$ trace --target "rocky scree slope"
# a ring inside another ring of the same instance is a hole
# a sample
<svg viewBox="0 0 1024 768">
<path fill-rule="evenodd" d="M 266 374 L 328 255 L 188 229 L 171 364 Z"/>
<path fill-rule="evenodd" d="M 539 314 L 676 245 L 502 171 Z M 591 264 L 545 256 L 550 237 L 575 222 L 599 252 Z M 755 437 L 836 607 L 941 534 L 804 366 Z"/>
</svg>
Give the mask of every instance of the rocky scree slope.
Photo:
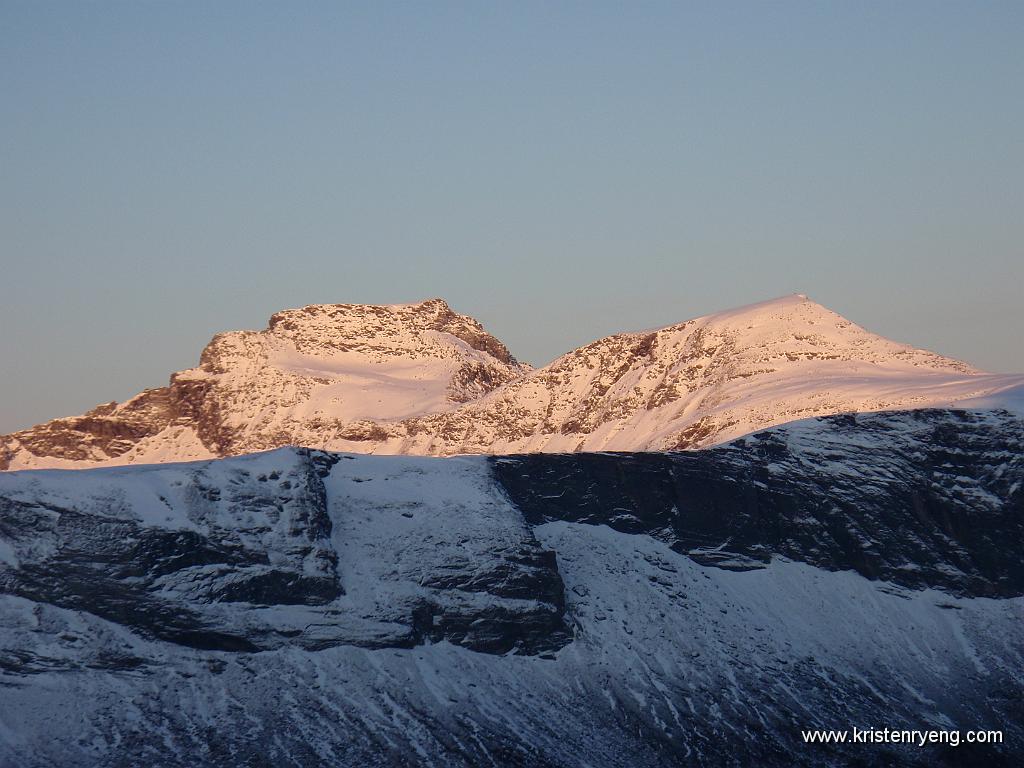
<svg viewBox="0 0 1024 768">
<path fill-rule="evenodd" d="M 441 300 L 401 306 L 320 305 L 274 314 L 266 331 L 220 334 L 205 348 L 198 368 L 174 374 L 168 387 L 146 391 L 125 403 L 101 406 L 82 417 L 60 419 L 0 439 L 0 470 L 161 462 L 240 454 L 286 445 L 366 453 L 429 455 L 617 450 L 674 450 L 707 447 L 769 426 L 811 416 L 847 412 L 944 406 L 1024 384 L 1024 376 L 986 375 L 960 362 L 878 337 L 802 296 L 791 296 L 647 332 L 614 335 L 582 347 L 535 371 L 521 364 L 473 319 L 455 313 Z"/>
<path fill-rule="evenodd" d="M 331 764 L 336 765 L 659 766 L 669 764 L 760 765 L 1013 765 L 1022 737 L 1024 596 L 1024 420 L 1006 411 L 932 409 L 816 418 L 757 433 L 716 449 L 674 454 L 594 454 L 435 458 L 362 456 L 293 449 L 181 465 L 5 473 L 0 484 L 0 764 L 62 766 Z M 805 745 L 802 728 L 1003 729 L 1004 744 L 987 746 Z"/>
</svg>

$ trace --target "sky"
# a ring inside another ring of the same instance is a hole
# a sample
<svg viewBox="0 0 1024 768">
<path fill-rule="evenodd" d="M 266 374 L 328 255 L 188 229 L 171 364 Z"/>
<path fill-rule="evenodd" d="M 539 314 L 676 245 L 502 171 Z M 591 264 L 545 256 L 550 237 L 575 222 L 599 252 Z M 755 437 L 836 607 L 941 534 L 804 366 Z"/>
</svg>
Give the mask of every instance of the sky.
<svg viewBox="0 0 1024 768">
<path fill-rule="evenodd" d="M 264 327 L 273 311 L 315 303 L 402 303 L 438 296 L 479 320 L 521 359 L 538 364 L 608 333 L 654 327 L 798 291 L 877 333 L 1005 373 L 1024 370 L 1024 2 L 901 2 L 814 3 L 556 2 L 485 3 L 151 2 L 0 0 L 0 433 L 166 384 L 169 372 L 194 366 L 203 347 L 216 331 Z"/>
</svg>

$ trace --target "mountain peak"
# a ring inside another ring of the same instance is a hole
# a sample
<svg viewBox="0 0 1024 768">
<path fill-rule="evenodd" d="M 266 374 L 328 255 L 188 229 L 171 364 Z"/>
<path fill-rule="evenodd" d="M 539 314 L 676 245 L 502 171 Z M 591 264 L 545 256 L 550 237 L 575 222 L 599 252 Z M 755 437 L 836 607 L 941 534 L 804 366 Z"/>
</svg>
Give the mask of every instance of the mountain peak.
<svg viewBox="0 0 1024 768">
<path fill-rule="evenodd" d="M 487 332 L 476 319 L 457 313 L 441 298 L 432 298 L 417 303 L 384 305 L 360 304 L 317 304 L 278 312 L 271 316 L 267 330 L 276 337 L 290 340 L 303 353 L 319 355 L 356 350 L 365 352 L 374 351 L 390 354 L 397 352 L 435 356 L 442 347 L 462 344 L 496 359 L 506 365 L 517 367 L 518 363 L 504 344 Z"/>
<path fill-rule="evenodd" d="M 198 367 L 171 375 L 170 386 L 146 391 L 122 404 L 107 404 L 79 417 L 56 420 L 0 439 L 0 469 L 185 460 L 242 453 L 288 445 L 360 452 L 427 454 L 667 450 L 704 447 L 787 421 L 842 412 L 937 407 L 988 395 L 1024 381 L 1024 377 L 986 375 L 963 363 L 876 336 L 802 294 L 792 294 L 653 330 L 613 335 L 586 345 L 537 370 L 518 363 L 505 346 L 472 317 L 458 313 L 439 297 L 408 304 L 315 304 L 275 313 L 264 330 L 218 333 L 203 352 Z"/>
<path fill-rule="evenodd" d="M 440 314 L 454 313 L 449 304 L 443 298 L 435 297 L 416 302 L 387 304 L 345 303 L 317 303 L 280 311 L 271 316 L 271 325 L 275 320 L 293 315 L 316 316 L 320 315 L 335 316 L 342 314 L 355 316 L 360 315 L 370 315 L 374 316 L 391 315 L 398 316 Z"/>
<path fill-rule="evenodd" d="M 837 319 L 845 323 L 851 323 L 837 313 L 825 306 L 809 298 L 806 294 L 794 293 L 713 313 L 696 319 L 697 321 L 714 319 L 718 320 L 775 315 L 781 320 L 791 320 L 801 318 L 813 319 L 815 315 Z"/>
</svg>

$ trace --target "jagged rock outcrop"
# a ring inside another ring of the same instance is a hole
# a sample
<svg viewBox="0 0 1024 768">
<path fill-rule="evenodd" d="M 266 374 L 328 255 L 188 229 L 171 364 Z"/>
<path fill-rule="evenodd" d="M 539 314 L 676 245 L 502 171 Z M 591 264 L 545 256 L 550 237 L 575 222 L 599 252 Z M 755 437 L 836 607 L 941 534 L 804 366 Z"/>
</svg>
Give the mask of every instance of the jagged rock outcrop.
<svg viewBox="0 0 1024 768">
<path fill-rule="evenodd" d="M 439 300 L 401 306 L 319 305 L 274 314 L 266 331 L 221 333 L 206 347 L 197 368 L 173 374 L 169 387 L 145 392 L 123 404 L 107 404 L 81 417 L 60 419 L 0 439 L 0 469 L 147 463 L 232 455 L 288 445 L 357 452 L 425 455 L 616 450 L 678 450 L 705 447 L 776 424 L 806 417 L 856 411 L 942 406 L 1024 384 L 1024 377 L 983 374 L 960 362 L 878 337 L 802 296 L 791 296 L 647 332 L 617 334 L 582 347 L 535 371 L 517 362 L 501 342 Z"/>
</svg>

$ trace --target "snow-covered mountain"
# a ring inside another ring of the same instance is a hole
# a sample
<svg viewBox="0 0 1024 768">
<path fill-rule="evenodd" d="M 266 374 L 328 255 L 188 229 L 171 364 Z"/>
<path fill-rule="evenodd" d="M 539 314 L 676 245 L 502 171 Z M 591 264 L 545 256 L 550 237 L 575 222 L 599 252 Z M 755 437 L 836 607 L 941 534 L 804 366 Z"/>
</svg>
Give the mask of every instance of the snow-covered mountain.
<svg viewBox="0 0 1024 768">
<path fill-rule="evenodd" d="M 395 431 L 398 435 L 382 445 L 385 451 L 418 454 L 679 450 L 710 446 L 770 426 L 816 415 L 949 405 L 962 399 L 996 394 L 1024 383 L 1024 376 L 984 374 L 962 362 L 880 338 L 801 295 L 793 295 L 647 332 L 614 335 L 582 347 L 460 409 L 404 421 Z"/>
<path fill-rule="evenodd" d="M 469 317 L 455 313 L 441 299 L 408 305 L 315 305 L 273 314 L 266 330 L 218 333 L 202 352 L 199 367 L 173 374 L 167 387 L 145 391 L 126 402 L 101 405 L 83 416 L 59 419 L 0 439 L 0 468 L 61 467 L 175 461 L 244 453 L 287 445 L 320 445 L 344 440 L 346 427 L 369 420 L 390 421 L 453 409 L 529 372 L 530 368 L 516 362 L 504 345 Z"/>
<path fill-rule="evenodd" d="M 60 467 L 161 462 L 240 454 L 287 445 L 366 453 L 433 455 L 487 453 L 689 449 L 708 446 L 773 425 L 814 415 L 949 405 L 965 399 L 990 396 L 1024 383 L 1024 376 L 984 374 L 961 362 L 884 339 L 797 294 L 647 332 L 619 334 L 588 344 L 535 371 L 517 362 L 505 346 L 469 317 L 456 314 L 441 299 L 401 306 L 317 305 L 274 315 L 265 331 L 218 334 L 203 352 L 199 367 L 174 374 L 168 387 L 146 391 L 124 403 L 103 405 L 80 417 L 59 419 L 0 439 L 0 469 Z"/>
<path fill-rule="evenodd" d="M 3 473 L 0 480 L 0 766 L 371 765 L 386 766 L 945 765 L 1015 765 L 1024 731 L 1019 709 L 1024 693 L 1024 419 L 1007 411 L 924 409 L 810 419 L 763 431 L 714 449 L 677 453 L 424 457 L 364 456 L 288 448 L 236 458 L 170 465 Z M 1004 743 L 985 745 L 805 745 L 801 730 L 852 728 L 1002 730 Z"/>
</svg>

